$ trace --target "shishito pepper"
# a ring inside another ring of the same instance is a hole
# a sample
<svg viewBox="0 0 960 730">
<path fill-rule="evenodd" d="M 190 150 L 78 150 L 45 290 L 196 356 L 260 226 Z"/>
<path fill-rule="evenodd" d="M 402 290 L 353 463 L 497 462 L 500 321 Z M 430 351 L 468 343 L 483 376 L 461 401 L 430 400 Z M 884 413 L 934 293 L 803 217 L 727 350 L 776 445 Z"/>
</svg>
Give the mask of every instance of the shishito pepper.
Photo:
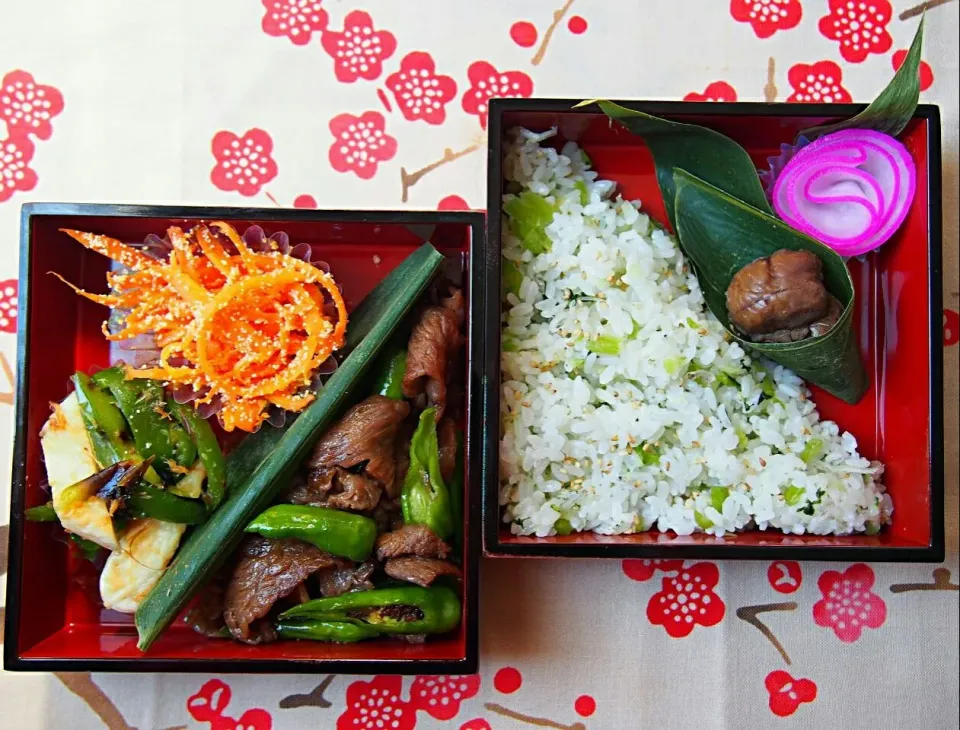
<svg viewBox="0 0 960 730">
<path fill-rule="evenodd" d="M 132 432 L 136 449 L 142 457 L 156 456 L 154 465 L 159 474 L 169 481 L 175 481 L 182 470 L 192 466 L 197 456 L 197 447 L 185 429 L 171 418 L 167 410 L 162 384 L 158 381 L 142 379 L 127 380 L 122 369 L 115 367 L 99 371 L 92 378 L 92 382 L 99 387 L 109 390 Z"/>
<path fill-rule="evenodd" d="M 293 538 L 308 542 L 329 553 L 359 562 L 366 560 L 372 552 L 377 535 L 377 527 L 374 520 L 360 515 L 327 508 L 302 505 L 280 504 L 268 508 L 247 525 L 245 532 L 258 534 L 271 539 Z"/>
<path fill-rule="evenodd" d="M 193 406 L 177 404 L 172 398 L 167 400 L 167 411 L 175 418 L 190 437 L 195 445 L 197 454 L 206 472 L 206 489 L 203 498 L 209 512 L 216 509 L 224 497 L 226 490 L 226 462 L 218 441 L 208 421 L 200 417 Z"/>
<path fill-rule="evenodd" d="M 359 622 L 335 621 L 322 621 L 292 618 L 288 620 L 281 620 L 276 623 L 277 632 L 280 637 L 286 639 L 303 639 L 343 643 L 354 642 L 378 636 L 379 632 L 374 628 Z"/>
<path fill-rule="evenodd" d="M 302 638 L 316 638 L 322 641 L 324 633 L 336 631 L 330 624 L 350 623 L 369 628 L 380 634 L 439 634 L 452 630 L 459 623 L 461 615 L 461 602 L 452 590 L 443 586 L 425 588 L 417 586 L 401 586 L 349 593 L 334 597 L 317 599 L 303 603 L 281 614 L 279 625 L 297 623 Z M 307 636 L 311 626 L 317 636 Z"/>
<path fill-rule="evenodd" d="M 402 382 L 406 370 L 407 354 L 405 349 L 398 348 L 388 353 L 383 359 L 382 369 L 377 375 L 374 385 L 373 392 L 395 400 L 403 399 Z"/>
<path fill-rule="evenodd" d="M 409 456 L 410 462 L 401 493 L 401 503 L 404 522 L 410 524 L 424 524 L 443 540 L 449 539 L 454 532 L 454 517 L 449 492 L 441 476 L 435 409 L 429 408 L 422 412 L 417 429 L 411 439 Z"/>
</svg>

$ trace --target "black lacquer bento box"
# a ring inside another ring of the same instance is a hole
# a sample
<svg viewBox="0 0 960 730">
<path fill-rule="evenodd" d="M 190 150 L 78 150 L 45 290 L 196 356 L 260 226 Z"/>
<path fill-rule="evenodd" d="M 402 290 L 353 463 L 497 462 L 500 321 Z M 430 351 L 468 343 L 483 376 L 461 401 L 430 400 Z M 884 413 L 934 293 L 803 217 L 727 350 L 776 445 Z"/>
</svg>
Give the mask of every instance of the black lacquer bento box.
<svg viewBox="0 0 960 730">
<path fill-rule="evenodd" d="M 822 415 L 857 435 L 861 454 L 885 463 L 884 481 L 894 503 L 893 521 L 876 536 L 833 537 L 785 535 L 771 530 L 714 536 L 702 533 L 685 536 L 654 531 L 618 536 L 578 533 L 539 538 L 513 535 L 502 519 L 496 470 L 487 470 L 484 488 L 484 555 L 492 557 L 568 558 L 572 557 L 868 561 L 942 561 L 944 554 L 941 213 L 940 109 L 922 103 L 900 137 L 917 167 L 917 190 L 910 212 L 891 242 L 862 260 L 848 261 L 857 296 L 855 326 L 871 387 L 859 404 L 851 405 L 813 387 L 815 401 Z M 492 293 L 487 309 L 487 395 L 493 414 L 499 411 L 500 308 L 493 302 L 500 288 L 502 197 L 506 191 L 501 161 L 509 130 L 519 126 L 538 133 L 556 127 L 559 133 L 546 143 L 559 149 L 567 141 L 575 141 L 588 154 L 601 178 L 615 181 L 624 199 L 641 199 L 647 212 L 664 224 L 666 217 L 651 155 L 641 140 L 603 114 L 597 105 L 577 107 L 578 99 L 493 99 L 489 111 L 488 182 L 488 245 L 492 255 L 484 286 Z M 633 110 L 714 129 L 737 141 L 761 170 L 798 131 L 824 122 L 851 117 L 865 108 L 861 105 L 655 102 L 616 102 Z M 497 442 L 494 438 L 486 443 L 488 463 L 497 463 Z"/>
<path fill-rule="evenodd" d="M 9 570 L 7 582 L 4 668 L 19 671 L 335 672 L 344 673 L 467 674 L 477 671 L 482 448 L 484 423 L 492 423 L 481 395 L 485 369 L 483 324 L 484 288 L 490 261 L 485 248 L 482 214 L 466 212 L 395 212 L 284 210 L 278 209 L 54 204 L 25 204 L 22 219 L 16 421 L 11 494 Z M 104 609 L 99 599 L 97 571 L 56 535 L 63 532 L 54 524 L 26 521 L 23 510 L 46 502 L 39 430 L 50 414 L 50 403 L 65 397 L 71 373 L 109 366 L 109 346 L 100 333 L 105 309 L 78 296 L 47 272 L 54 271 L 89 291 L 102 292 L 109 260 L 71 241 L 59 228 L 93 231 L 130 242 L 143 241 L 148 234 L 162 235 L 169 225 L 187 226 L 221 219 L 236 227 L 257 224 L 268 234 L 284 230 L 294 243 L 310 243 L 315 258 L 329 263 L 350 310 L 409 254 L 427 240 L 448 258 L 444 271 L 460 270 L 467 297 L 464 511 L 462 618 L 457 629 L 419 644 L 381 638 L 345 644 L 290 640 L 255 646 L 201 636 L 176 620 L 145 654 L 139 651 L 133 617 Z"/>
</svg>

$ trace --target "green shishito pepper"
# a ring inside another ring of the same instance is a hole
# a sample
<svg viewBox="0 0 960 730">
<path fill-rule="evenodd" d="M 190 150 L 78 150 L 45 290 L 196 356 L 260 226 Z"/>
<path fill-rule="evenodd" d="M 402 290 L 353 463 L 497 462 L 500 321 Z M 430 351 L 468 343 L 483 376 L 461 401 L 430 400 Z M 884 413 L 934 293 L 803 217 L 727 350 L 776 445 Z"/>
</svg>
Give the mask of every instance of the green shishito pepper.
<svg viewBox="0 0 960 730">
<path fill-rule="evenodd" d="M 406 369 L 407 351 L 399 348 L 388 353 L 384 359 L 380 370 L 378 370 L 374 385 L 373 392 L 395 400 L 403 400 L 402 383 Z"/>
<path fill-rule="evenodd" d="M 92 378 L 93 383 L 102 388 L 109 390 L 131 430 L 136 448 L 142 457 L 156 456 L 154 466 L 160 475 L 170 481 L 176 481 L 178 474 L 171 466 L 191 467 L 197 457 L 197 447 L 183 427 L 168 417 L 162 383 L 144 379 L 127 380 L 122 369 L 114 367 L 99 371 Z"/>
<path fill-rule="evenodd" d="M 148 517 L 167 522 L 191 525 L 201 524 L 206 520 L 207 513 L 203 504 L 199 501 L 181 498 L 174 495 L 167 491 L 150 485 L 145 482 L 141 482 L 133 488 L 127 501 L 127 506 L 132 516 L 137 517 Z"/>
<path fill-rule="evenodd" d="M 282 620 L 276 623 L 277 632 L 280 637 L 286 639 L 302 639 L 343 643 L 354 642 L 378 636 L 379 632 L 373 627 L 358 622 L 352 623 L 345 621 L 320 621 L 309 619 L 294 619 Z"/>
<path fill-rule="evenodd" d="M 195 444 L 197 454 L 206 472 L 206 490 L 202 496 L 209 512 L 213 511 L 221 503 L 226 491 L 226 462 L 218 441 L 208 421 L 200 417 L 193 406 L 177 404 L 172 398 L 167 400 L 167 410 L 179 423 Z"/>
<path fill-rule="evenodd" d="M 44 504 L 26 509 L 24 513 L 25 518 L 29 521 L 38 522 L 55 522 L 60 520 L 55 510 L 52 502 L 48 502 Z"/>
<path fill-rule="evenodd" d="M 373 629 L 380 634 L 439 634 L 452 630 L 460 622 L 461 606 L 458 596 L 450 589 L 443 586 L 424 588 L 417 586 L 400 586 L 345 594 L 336 597 L 316 599 L 299 605 L 281 614 L 280 624 L 296 620 L 303 627 L 309 620 L 320 636 L 329 629 L 330 624 L 349 623 Z"/>
<path fill-rule="evenodd" d="M 372 552 L 377 535 L 377 527 L 374 520 L 360 515 L 322 507 L 286 504 L 269 507 L 246 526 L 245 532 L 258 534 L 270 539 L 296 538 L 309 543 L 336 556 L 345 557 L 358 562 L 366 560 Z"/>
<path fill-rule="evenodd" d="M 422 412 L 417 429 L 411 440 L 409 456 L 410 463 L 401 492 L 401 503 L 404 522 L 410 524 L 424 524 L 443 540 L 449 539 L 454 531 L 454 518 L 449 492 L 442 478 L 439 462 L 439 453 L 435 409 L 429 408 Z"/>
</svg>

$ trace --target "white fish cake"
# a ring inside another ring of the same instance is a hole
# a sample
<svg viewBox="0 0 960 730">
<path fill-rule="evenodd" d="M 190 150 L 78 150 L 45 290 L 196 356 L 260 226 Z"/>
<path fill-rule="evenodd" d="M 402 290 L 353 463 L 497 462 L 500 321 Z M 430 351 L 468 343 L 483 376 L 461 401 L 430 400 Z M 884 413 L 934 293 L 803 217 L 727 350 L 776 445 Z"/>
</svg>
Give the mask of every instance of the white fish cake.
<svg viewBox="0 0 960 730">
<path fill-rule="evenodd" d="M 77 395 L 73 393 L 53 408 L 53 412 L 41 430 L 40 435 L 48 481 L 50 485 L 55 509 L 64 529 L 110 550 L 117 550 L 119 545 L 111 517 L 103 500 L 94 496 L 82 501 L 63 504 L 59 498 L 66 488 L 96 473 L 99 469 L 84 424 Z"/>
<path fill-rule="evenodd" d="M 150 519 L 143 519 L 132 522 L 120 539 L 119 550 L 114 552 L 108 557 L 100 576 L 100 594 L 105 607 L 123 613 L 134 613 L 141 602 L 157 583 L 176 551 L 185 529 L 185 525 Z"/>
</svg>

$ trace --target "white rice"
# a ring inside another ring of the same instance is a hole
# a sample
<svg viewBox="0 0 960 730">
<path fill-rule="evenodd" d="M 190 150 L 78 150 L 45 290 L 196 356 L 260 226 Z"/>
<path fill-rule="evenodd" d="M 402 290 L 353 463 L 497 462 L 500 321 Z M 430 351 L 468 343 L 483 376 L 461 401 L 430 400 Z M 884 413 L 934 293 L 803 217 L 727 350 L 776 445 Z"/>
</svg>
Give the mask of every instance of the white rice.
<svg viewBox="0 0 960 730">
<path fill-rule="evenodd" d="M 559 152 L 539 144 L 554 133 L 537 134 L 516 129 L 503 164 L 511 193 L 533 192 L 557 207 L 546 230 L 550 249 L 536 256 L 523 247 L 504 217 L 503 254 L 523 276 L 518 292 L 508 294 L 503 317 L 500 470 L 500 502 L 514 534 L 545 536 L 571 530 L 616 534 L 654 529 L 684 534 L 703 531 L 716 535 L 752 528 L 775 528 L 787 533 L 840 534 L 875 531 L 890 520 L 892 505 L 879 480 L 883 467 L 858 455 L 856 438 L 821 419 L 802 379 L 775 363 L 752 359 L 727 333 L 705 306 L 701 291 L 675 240 L 653 224 L 637 202 L 615 196 L 615 182 L 598 180 L 585 155 L 571 142 Z M 612 347 L 618 354 L 596 353 Z"/>
</svg>

